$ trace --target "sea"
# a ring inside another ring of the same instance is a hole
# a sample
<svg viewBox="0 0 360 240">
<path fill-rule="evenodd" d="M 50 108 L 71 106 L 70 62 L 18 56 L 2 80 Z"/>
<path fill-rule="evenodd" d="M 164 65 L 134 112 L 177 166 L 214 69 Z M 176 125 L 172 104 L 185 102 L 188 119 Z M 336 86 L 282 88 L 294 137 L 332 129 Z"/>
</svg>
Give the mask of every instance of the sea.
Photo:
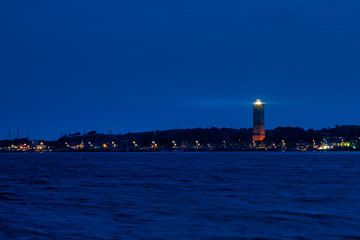
<svg viewBox="0 0 360 240">
<path fill-rule="evenodd" d="M 259 152 L 217 153 L 159 153 L 48 153 L 0 154 L 0 239 L 49 239 L 70 240 L 83 239 L 90 240 L 113 239 L 292 239 L 360 239 L 360 153 L 281 153 Z"/>
</svg>

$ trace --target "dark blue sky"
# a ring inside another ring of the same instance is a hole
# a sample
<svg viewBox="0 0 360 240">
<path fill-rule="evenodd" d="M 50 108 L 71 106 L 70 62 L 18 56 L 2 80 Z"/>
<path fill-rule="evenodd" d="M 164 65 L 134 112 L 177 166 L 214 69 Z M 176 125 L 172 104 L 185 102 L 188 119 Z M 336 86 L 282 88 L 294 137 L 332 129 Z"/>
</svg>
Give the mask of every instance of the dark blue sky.
<svg viewBox="0 0 360 240">
<path fill-rule="evenodd" d="M 6 138 L 9 127 L 14 133 L 18 127 L 23 135 L 28 129 L 31 137 L 57 138 L 61 132 L 90 130 L 122 132 L 183 127 L 229 126 L 238 127 L 251 127 L 251 103 L 256 97 L 267 101 L 267 128 L 278 126 L 295 126 L 318 128 L 332 126 L 336 124 L 360 124 L 359 100 L 360 76 L 360 0 L 306 0 L 292 1 L 186 0 L 176 1 L 162 0 L 152 1 L 124 0 L 120 1 L 68 0 L 55 1 L 41 0 L 27 1 L 12 0 L 0 2 L 0 101 L 1 105 L 0 138 Z"/>
</svg>

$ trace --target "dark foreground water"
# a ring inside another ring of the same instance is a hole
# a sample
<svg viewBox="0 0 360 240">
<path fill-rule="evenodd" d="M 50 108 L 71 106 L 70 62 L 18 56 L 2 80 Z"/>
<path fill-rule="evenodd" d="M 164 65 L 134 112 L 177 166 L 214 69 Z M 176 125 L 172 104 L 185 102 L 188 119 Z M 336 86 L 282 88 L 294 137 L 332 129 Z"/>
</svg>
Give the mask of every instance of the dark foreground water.
<svg viewBox="0 0 360 240">
<path fill-rule="evenodd" d="M 285 153 L 146 153 L 142 154 L 106 153 L 66 154 L 0 154 L 0 239 L 213 239 L 240 239 L 244 238 L 287 239 L 360 239 L 360 155 L 343 153 L 307 154 Z"/>
</svg>

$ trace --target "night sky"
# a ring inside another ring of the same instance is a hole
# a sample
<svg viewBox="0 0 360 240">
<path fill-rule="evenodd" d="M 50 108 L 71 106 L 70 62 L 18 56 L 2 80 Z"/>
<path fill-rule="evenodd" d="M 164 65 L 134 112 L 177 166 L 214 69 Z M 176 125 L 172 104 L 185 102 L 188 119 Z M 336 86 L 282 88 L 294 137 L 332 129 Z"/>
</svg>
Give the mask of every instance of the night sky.
<svg viewBox="0 0 360 240">
<path fill-rule="evenodd" d="M 360 0 L 348 0 L 250 1 L 228 0 L 158 0 L 153 1 L 123 0 L 119 1 L 69 0 L 54 1 L 44 0 L 0 1 L 0 100 L 1 106 L 0 129 L 0 139 L 7 138 L 9 129 L 16 135 L 19 127 L 21 136 L 29 132 L 31 138 L 57 138 L 61 133 L 96 130 L 100 132 L 108 132 L 110 128 L 116 133 L 132 132 L 157 129 L 218 126 L 223 127 L 252 127 L 252 101 L 258 97 L 266 101 L 266 124 L 268 129 L 278 126 L 297 126 L 316 129 L 341 124 L 360 124 L 359 100 L 360 76 Z"/>
</svg>

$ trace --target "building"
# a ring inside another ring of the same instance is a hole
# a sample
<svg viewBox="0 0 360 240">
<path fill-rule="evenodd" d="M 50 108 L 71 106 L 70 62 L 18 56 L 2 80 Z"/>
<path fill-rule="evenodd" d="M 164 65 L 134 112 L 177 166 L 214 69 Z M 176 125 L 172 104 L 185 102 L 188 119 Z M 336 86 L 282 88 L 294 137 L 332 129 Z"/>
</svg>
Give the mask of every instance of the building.
<svg viewBox="0 0 360 240">
<path fill-rule="evenodd" d="M 258 99 L 254 102 L 253 107 L 253 141 L 257 142 L 262 141 L 265 139 L 265 130 L 264 111 L 265 103 L 263 102 L 259 99 Z"/>
</svg>

